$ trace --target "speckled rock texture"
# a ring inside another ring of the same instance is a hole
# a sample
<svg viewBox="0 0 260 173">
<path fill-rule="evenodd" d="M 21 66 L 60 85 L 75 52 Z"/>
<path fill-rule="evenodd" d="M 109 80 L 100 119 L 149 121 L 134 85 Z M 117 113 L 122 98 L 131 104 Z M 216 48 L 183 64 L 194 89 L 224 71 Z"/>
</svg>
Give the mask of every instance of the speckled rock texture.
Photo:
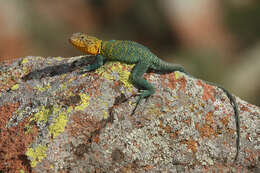
<svg viewBox="0 0 260 173">
<path fill-rule="evenodd" d="M 92 72 L 80 73 L 80 68 L 93 61 L 94 57 L 88 56 L 80 56 L 71 58 L 51 57 L 28 57 L 9 62 L 0 62 L 0 173 L 47 172 L 75 173 L 84 172 L 98 173 L 123 172 L 127 173 L 138 172 L 252 172 L 260 172 L 260 108 L 250 104 L 236 97 L 238 103 L 241 122 L 241 149 L 237 163 L 233 163 L 236 150 L 236 131 L 235 120 L 232 107 L 227 97 L 220 89 L 206 84 L 201 80 L 191 78 L 179 72 L 165 74 L 152 72 L 145 74 L 145 78 L 151 82 L 156 88 L 156 93 L 138 106 L 134 114 L 130 115 L 135 106 L 137 90 L 128 79 L 133 65 L 128 65 L 117 62 L 108 62 L 102 67 Z"/>
</svg>

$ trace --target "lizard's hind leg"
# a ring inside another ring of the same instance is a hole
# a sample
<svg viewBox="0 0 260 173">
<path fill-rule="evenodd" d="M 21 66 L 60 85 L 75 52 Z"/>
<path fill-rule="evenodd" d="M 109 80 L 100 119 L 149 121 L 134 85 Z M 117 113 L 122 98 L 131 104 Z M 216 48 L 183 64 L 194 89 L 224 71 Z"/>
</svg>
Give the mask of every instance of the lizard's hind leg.
<svg viewBox="0 0 260 173">
<path fill-rule="evenodd" d="M 165 72 L 172 72 L 176 71 L 185 72 L 184 67 L 178 64 L 174 64 L 166 62 L 160 59 L 156 59 L 152 64 L 151 68 L 158 71 Z"/>
<path fill-rule="evenodd" d="M 142 89 L 142 92 L 140 94 L 138 99 L 137 100 L 136 105 L 132 113 L 133 115 L 135 111 L 141 100 L 154 94 L 155 92 L 155 90 L 151 83 L 144 79 L 143 74 L 148 70 L 149 66 L 148 64 L 143 62 L 138 62 L 140 63 L 137 63 L 132 71 L 131 75 L 130 76 L 131 81 L 132 79 L 133 84 L 137 86 L 138 88 Z"/>
</svg>

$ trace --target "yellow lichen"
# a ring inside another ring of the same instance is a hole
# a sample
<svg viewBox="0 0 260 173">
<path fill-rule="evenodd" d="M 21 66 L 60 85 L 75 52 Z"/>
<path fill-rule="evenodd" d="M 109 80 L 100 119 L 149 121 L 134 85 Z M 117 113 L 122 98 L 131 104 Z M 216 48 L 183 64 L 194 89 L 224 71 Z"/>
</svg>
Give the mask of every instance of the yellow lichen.
<svg viewBox="0 0 260 173">
<path fill-rule="evenodd" d="M 38 123 L 46 123 L 49 118 L 52 114 L 52 110 L 51 109 L 47 109 L 43 106 L 39 106 L 41 107 L 38 107 L 39 112 L 35 113 L 33 117 L 31 118 L 30 118 L 29 122 L 34 121 Z M 27 123 L 25 126 L 26 132 L 25 130 L 26 135 L 27 133 L 31 133 L 32 131 L 32 127 L 31 123 Z M 24 111 L 21 112 L 17 114 L 20 114 L 17 116 L 22 116 Z"/>
<path fill-rule="evenodd" d="M 175 72 L 174 73 L 176 80 L 182 77 L 184 75 L 177 71 Z"/>
<path fill-rule="evenodd" d="M 15 90 L 19 88 L 19 84 L 16 84 L 12 86 L 11 89 L 11 90 Z"/>
<path fill-rule="evenodd" d="M 81 102 L 77 107 L 76 105 L 75 110 L 80 111 L 84 111 L 85 108 L 89 105 L 89 101 L 90 97 L 87 95 L 83 93 L 81 95 L 80 93 Z"/>
<path fill-rule="evenodd" d="M 21 63 L 23 65 L 27 63 L 28 62 L 28 58 L 24 58 Z M 23 66 L 22 68 L 25 74 L 26 72 L 27 74 L 28 68 L 26 66 Z"/>
<path fill-rule="evenodd" d="M 108 118 L 108 112 L 107 111 L 103 111 L 103 118 L 106 119 Z"/>
<path fill-rule="evenodd" d="M 49 85 L 46 85 L 45 87 L 41 87 L 37 86 L 33 88 L 36 89 L 42 92 L 46 91 L 48 89 L 52 87 L 48 84 Z"/>
<path fill-rule="evenodd" d="M 54 121 L 49 127 L 49 132 L 52 137 L 55 138 L 61 133 L 64 131 L 68 120 L 67 117 L 66 112 L 60 112 L 57 117 L 58 118 L 54 119 Z"/>
<path fill-rule="evenodd" d="M 87 73 L 85 73 L 80 76 L 85 77 L 87 76 Z"/>
<path fill-rule="evenodd" d="M 68 106 L 67 113 L 70 113 L 73 109 L 73 107 L 71 105 L 69 108 Z"/>
<path fill-rule="evenodd" d="M 24 58 L 21 63 L 22 65 L 28 62 L 28 59 L 26 58 Z"/>
<path fill-rule="evenodd" d="M 41 122 L 41 121 L 45 123 L 46 123 L 49 117 L 52 113 L 52 110 L 48 109 L 47 110 L 44 106 L 40 106 L 39 109 L 40 111 L 35 114 L 30 120 L 31 121 L 35 120 L 37 122 Z"/>
<path fill-rule="evenodd" d="M 133 85 L 129 78 L 129 77 L 131 73 L 128 69 L 132 69 L 134 65 L 121 65 L 123 64 L 119 62 L 115 62 L 111 61 L 107 63 L 106 64 L 106 65 L 101 67 L 95 71 L 96 73 L 100 75 L 104 78 L 111 80 L 115 80 L 115 76 L 111 74 L 113 73 L 117 73 L 119 75 L 119 79 L 123 84 L 129 91 L 132 91 L 133 87 Z"/>
<path fill-rule="evenodd" d="M 28 68 L 25 66 L 22 67 L 22 68 L 25 74 L 28 72 Z"/>
<path fill-rule="evenodd" d="M 49 131 L 51 136 L 55 138 L 56 137 L 65 130 L 65 126 L 66 126 L 68 120 L 67 118 L 67 114 L 71 112 L 73 109 L 71 105 L 67 110 L 68 111 L 61 111 L 61 106 L 54 105 L 51 109 L 47 109 L 43 106 L 42 105 L 39 109 L 40 111 L 35 114 L 30 120 L 30 122 L 33 121 L 44 123 L 46 123 L 51 115 L 55 116 L 54 117 L 53 123 L 49 126 Z M 30 124 L 26 124 L 25 126 L 27 130 L 26 129 L 26 133 L 30 133 L 31 129 L 31 125 Z"/>
<path fill-rule="evenodd" d="M 61 61 L 64 59 L 61 57 L 56 57 L 56 60 Z"/>
<path fill-rule="evenodd" d="M 72 78 L 70 78 L 68 82 L 70 83 L 75 79 Z"/>
<path fill-rule="evenodd" d="M 49 147 L 44 146 L 43 147 L 40 143 L 35 149 L 31 148 L 28 149 L 26 153 L 27 156 L 31 158 L 31 167 L 34 167 L 46 157 L 46 152 L 48 148 Z"/>
</svg>

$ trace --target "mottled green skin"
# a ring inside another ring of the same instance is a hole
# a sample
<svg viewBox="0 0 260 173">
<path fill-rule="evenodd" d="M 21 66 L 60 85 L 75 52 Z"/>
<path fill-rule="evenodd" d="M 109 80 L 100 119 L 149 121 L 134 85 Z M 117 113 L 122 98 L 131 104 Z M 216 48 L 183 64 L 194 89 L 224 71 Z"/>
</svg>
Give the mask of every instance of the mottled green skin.
<svg viewBox="0 0 260 173">
<path fill-rule="evenodd" d="M 184 71 L 184 69 L 181 65 L 175 64 L 171 64 L 161 60 L 149 50 L 149 49 L 142 45 L 132 41 L 126 41 L 112 40 L 110 41 L 102 41 L 101 46 L 101 53 L 97 56 L 96 61 L 92 64 L 86 67 L 86 71 L 94 70 L 103 65 L 103 62 L 105 59 L 113 61 L 118 61 L 123 62 L 129 64 L 136 64 L 131 73 L 130 78 L 132 80 L 133 84 L 142 89 L 136 105 L 137 106 L 141 100 L 154 94 L 155 92 L 155 88 L 148 81 L 143 78 L 143 74 L 149 69 L 152 69 L 163 72 L 170 72 L 179 71 L 184 73 L 189 76 L 195 78 L 188 73 Z M 204 81 L 209 84 L 216 86 L 224 91 L 227 95 L 233 107 L 235 115 L 237 132 L 237 136 L 236 145 L 237 151 L 234 162 L 238 157 L 240 146 L 240 121 L 238 113 L 238 107 L 235 98 L 224 88 L 214 83 Z M 135 112 L 136 106 L 134 110 Z"/>
</svg>

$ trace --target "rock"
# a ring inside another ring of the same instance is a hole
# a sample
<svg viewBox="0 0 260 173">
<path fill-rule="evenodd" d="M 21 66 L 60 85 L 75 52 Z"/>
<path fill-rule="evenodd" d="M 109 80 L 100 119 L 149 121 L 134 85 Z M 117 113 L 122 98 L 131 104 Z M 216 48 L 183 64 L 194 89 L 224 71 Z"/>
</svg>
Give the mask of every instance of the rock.
<svg viewBox="0 0 260 173">
<path fill-rule="evenodd" d="M 92 61 L 94 57 L 88 56 L 80 56 L 71 58 L 51 57 L 47 58 L 37 57 L 28 57 L 9 62 L 0 62 L 0 172 L 113 172 L 214 172 L 256 172 L 260 170 L 260 108 L 250 104 L 236 97 L 238 103 L 241 122 L 241 148 L 238 160 L 234 165 L 233 160 L 236 153 L 236 128 L 233 110 L 228 98 L 222 90 L 206 84 L 201 80 L 191 78 L 179 72 L 165 74 L 152 72 L 145 74 L 145 78 L 151 82 L 156 88 L 156 93 L 138 106 L 135 113 L 131 116 L 137 98 L 135 94 L 139 92 L 128 79 L 133 65 L 128 65 L 117 62 L 108 62 L 102 67 L 93 72 L 81 73 L 79 69 Z"/>
</svg>

